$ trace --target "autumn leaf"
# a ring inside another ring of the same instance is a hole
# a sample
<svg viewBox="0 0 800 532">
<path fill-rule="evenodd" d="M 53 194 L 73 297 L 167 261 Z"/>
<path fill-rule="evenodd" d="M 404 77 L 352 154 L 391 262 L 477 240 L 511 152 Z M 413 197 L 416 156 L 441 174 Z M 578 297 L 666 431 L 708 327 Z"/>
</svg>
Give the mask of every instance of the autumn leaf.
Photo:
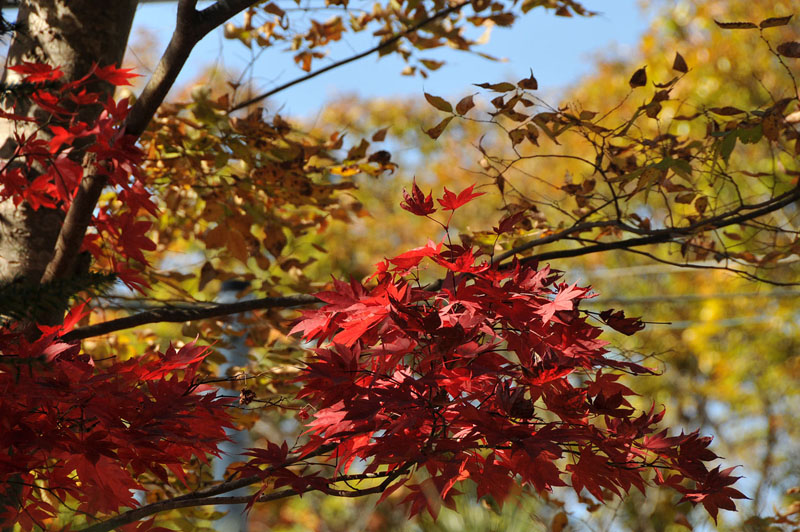
<svg viewBox="0 0 800 532">
<path fill-rule="evenodd" d="M 620 332 L 629 336 L 644 329 L 645 325 L 640 318 L 626 318 L 623 311 L 614 311 L 612 308 L 601 312 L 599 316 L 607 325 Z"/>
<path fill-rule="evenodd" d="M 778 53 L 786 57 L 795 58 L 800 58 L 800 42 L 794 41 L 786 42 L 779 44 L 776 49 Z"/>
<path fill-rule="evenodd" d="M 519 88 L 527 90 L 538 90 L 538 83 L 533 74 L 531 69 L 530 77 L 521 80 L 516 84 Z"/>
<path fill-rule="evenodd" d="M 424 131 L 430 138 L 435 140 L 439 137 L 450 122 L 455 116 L 448 116 L 440 122 L 436 126 Z"/>
<path fill-rule="evenodd" d="M 764 20 L 760 22 L 759 27 L 763 29 L 765 28 L 785 26 L 789 23 L 793 16 L 792 14 L 787 16 L 779 17 L 771 17 Z"/>
<path fill-rule="evenodd" d="M 480 83 L 475 85 L 482 88 L 491 90 L 497 92 L 508 92 L 516 89 L 516 85 L 508 82 L 503 82 L 494 84 L 488 83 Z"/>
<path fill-rule="evenodd" d="M 720 28 L 725 29 L 754 29 L 759 27 L 751 22 L 722 22 L 715 20 L 714 21 Z"/>
<path fill-rule="evenodd" d="M 141 75 L 133 73 L 134 68 L 126 68 L 128 69 L 118 68 L 114 64 L 101 67 L 97 67 L 94 72 L 97 77 L 116 86 L 121 86 L 132 85 L 130 80 Z"/>
<path fill-rule="evenodd" d="M 474 107 L 473 95 L 470 95 L 463 98 L 457 103 L 456 108 L 456 113 L 460 115 L 464 115 L 465 114 Z"/>
<path fill-rule="evenodd" d="M 635 72 L 630 79 L 629 82 L 630 87 L 634 89 L 640 87 L 645 86 L 647 83 L 646 67 L 642 67 Z"/>
<path fill-rule="evenodd" d="M 451 104 L 445 100 L 443 98 L 426 93 L 423 94 L 425 98 L 432 106 L 441 111 L 452 113 L 453 109 Z"/>
<path fill-rule="evenodd" d="M 455 210 L 460 207 L 469 202 L 475 198 L 485 194 L 484 192 L 474 193 L 472 191 L 475 185 L 472 184 L 457 195 L 450 191 L 445 186 L 444 191 L 444 195 L 442 198 L 437 200 L 445 210 Z"/>
<path fill-rule="evenodd" d="M 426 216 L 436 211 L 433 203 L 432 194 L 430 192 L 426 197 L 417 185 L 414 178 L 412 185 L 412 191 L 410 195 L 404 188 L 403 193 L 404 201 L 400 203 L 400 207 L 419 216 Z"/>
<path fill-rule="evenodd" d="M 676 52 L 676 55 L 672 67 L 673 69 L 682 73 L 688 73 L 688 67 L 683 57 L 680 53 Z"/>
</svg>

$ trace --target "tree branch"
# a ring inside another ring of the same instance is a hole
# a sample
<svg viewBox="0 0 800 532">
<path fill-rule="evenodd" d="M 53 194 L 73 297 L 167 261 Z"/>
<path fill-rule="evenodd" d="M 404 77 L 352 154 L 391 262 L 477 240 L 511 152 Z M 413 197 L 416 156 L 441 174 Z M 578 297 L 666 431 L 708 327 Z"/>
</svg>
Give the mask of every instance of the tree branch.
<svg viewBox="0 0 800 532">
<path fill-rule="evenodd" d="M 219 0 L 211 6 L 201 11 L 196 10 L 197 0 L 178 0 L 175 31 L 153 75 L 127 116 L 125 124 L 125 133 L 137 137 L 142 134 L 166 96 L 197 42 L 218 25 L 256 2 L 256 0 Z M 91 175 L 84 178 L 69 209 L 58 236 L 53 257 L 48 264 L 41 279 L 42 284 L 69 275 L 73 269 L 78 250 L 82 243 L 94 209 L 108 178 L 104 175 Z"/>
<path fill-rule="evenodd" d="M 216 304 L 199 307 L 165 307 L 147 311 L 117 319 L 75 329 L 62 337 L 64 341 L 74 341 L 148 324 L 166 322 L 176 323 L 216 317 L 262 309 L 277 308 L 289 308 L 313 304 L 320 302 L 314 295 L 299 295 L 263 298 L 226 304 Z"/>
<path fill-rule="evenodd" d="M 744 205 L 716 216 L 702 220 L 684 227 L 669 228 L 653 231 L 647 236 L 608 242 L 601 242 L 596 244 L 578 248 L 557 250 L 544 252 L 520 259 L 524 263 L 574 257 L 611 250 L 632 248 L 652 244 L 669 242 L 677 238 L 686 236 L 707 230 L 712 230 L 739 224 L 755 219 L 780 209 L 800 199 L 800 187 L 796 187 L 781 195 L 764 202 L 752 205 Z M 582 230 L 584 226 L 580 225 L 552 235 L 526 243 L 503 254 L 502 257 L 507 258 L 521 251 L 554 241 L 554 236 L 563 237 L 571 233 Z"/>
<path fill-rule="evenodd" d="M 169 499 L 145 505 L 125 512 L 114 517 L 87 527 L 81 532 L 108 532 L 123 525 L 134 522 L 155 514 L 172 509 L 208 505 L 246 503 L 253 497 L 216 497 L 216 496 L 258 483 L 264 479 L 266 474 L 272 471 L 289 466 L 301 461 L 321 455 L 334 449 L 336 445 L 330 444 L 321 447 L 316 451 L 307 455 L 295 457 L 291 460 L 264 470 L 263 474 L 228 480 L 204 489 Z M 259 501 L 273 500 L 298 494 L 292 490 L 285 490 L 280 492 L 275 492 L 266 496 L 259 497 Z"/>
<path fill-rule="evenodd" d="M 402 32 L 398 33 L 369 49 L 342 60 L 338 61 L 318 70 L 292 80 L 259 95 L 237 104 L 229 109 L 228 114 L 249 106 L 293 86 L 306 81 L 326 72 L 355 61 L 385 49 L 393 45 L 401 39 L 417 31 L 433 21 L 458 11 L 471 2 L 469 1 L 463 1 L 441 10 L 411 26 Z"/>
</svg>

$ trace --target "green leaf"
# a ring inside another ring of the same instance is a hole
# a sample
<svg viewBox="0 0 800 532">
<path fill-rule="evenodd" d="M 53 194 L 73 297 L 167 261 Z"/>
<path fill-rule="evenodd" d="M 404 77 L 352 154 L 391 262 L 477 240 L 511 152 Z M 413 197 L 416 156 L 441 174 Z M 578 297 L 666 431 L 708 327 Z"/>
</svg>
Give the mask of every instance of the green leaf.
<svg viewBox="0 0 800 532">
<path fill-rule="evenodd" d="M 761 140 L 763 136 L 763 132 L 761 124 L 756 125 L 756 126 L 740 130 L 738 130 L 738 136 L 741 142 L 745 144 L 754 144 Z"/>
<path fill-rule="evenodd" d="M 738 136 L 735 132 L 730 132 L 724 136 L 722 141 L 720 145 L 720 154 L 724 161 L 727 163 L 735 147 Z"/>
</svg>

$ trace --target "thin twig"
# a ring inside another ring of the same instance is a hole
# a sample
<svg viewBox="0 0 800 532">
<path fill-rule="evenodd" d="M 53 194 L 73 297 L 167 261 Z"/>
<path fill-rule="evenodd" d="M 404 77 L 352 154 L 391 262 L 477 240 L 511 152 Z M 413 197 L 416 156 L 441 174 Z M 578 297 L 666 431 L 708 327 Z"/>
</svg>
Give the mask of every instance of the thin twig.
<svg viewBox="0 0 800 532">
<path fill-rule="evenodd" d="M 403 38 L 419 30 L 433 21 L 458 11 L 471 2 L 463 1 L 459 3 L 439 11 L 417 23 L 385 40 L 379 44 L 371 48 L 342 60 L 333 63 L 314 72 L 304 75 L 231 107 L 227 113 L 231 113 L 247 107 L 282 91 L 293 86 L 306 81 L 331 70 L 355 61 L 390 47 Z"/>
</svg>

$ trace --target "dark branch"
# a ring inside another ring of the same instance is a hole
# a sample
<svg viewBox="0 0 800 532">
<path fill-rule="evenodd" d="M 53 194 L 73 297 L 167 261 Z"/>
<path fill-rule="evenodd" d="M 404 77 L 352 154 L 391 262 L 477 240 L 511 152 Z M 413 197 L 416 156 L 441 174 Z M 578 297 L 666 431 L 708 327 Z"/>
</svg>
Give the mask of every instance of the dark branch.
<svg viewBox="0 0 800 532">
<path fill-rule="evenodd" d="M 136 137 L 142 134 L 166 96 L 197 42 L 214 28 L 256 2 L 256 0 L 221 0 L 201 11 L 196 10 L 197 0 L 178 0 L 176 27 L 169 44 L 152 77 L 130 111 L 125 124 L 125 132 Z M 76 250 L 80 248 L 93 212 L 102 191 L 109 179 L 104 175 L 89 175 L 82 182 L 69 209 L 58 236 L 53 257 L 48 264 L 40 282 L 44 283 L 70 275 L 75 262 Z"/>
<path fill-rule="evenodd" d="M 679 238 L 706 231 L 718 229 L 747 222 L 776 211 L 800 199 L 800 187 L 795 187 L 788 192 L 764 202 L 753 205 L 742 205 L 735 209 L 710 218 L 702 220 L 684 227 L 669 228 L 653 231 L 647 236 L 632 238 L 609 242 L 602 242 L 578 248 L 557 250 L 532 255 L 519 260 L 526 263 L 574 257 L 612 250 L 627 249 L 646 245 L 670 242 Z M 553 235 L 526 243 L 503 254 L 503 257 L 510 257 L 517 253 L 554 240 Z M 555 234 L 560 238 L 585 229 L 581 224 Z"/>
<path fill-rule="evenodd" d="M 237 479 L 233 479 L 190 493 L 130 510 L 109 519 L 85 528 L 82 532 L 108 532 L 126 524 L 134 522 L 155 514 L 172 509 L 210 505 L 247 502 L 253 497 L 244 497 L 243 502 L 236 497 L 215 497 L 221 494 L 226 493 L 255 484 L 264 480 L 270 471 L 283 468 L 323 454 L 334 449 L 335 445 L 327 445 L 308 455 L 295 457 L 291 460 L 264 470 L 261 475 L 253 475 Z M 279 491 L 258 499 L 264 501 L 287 497 L 298 494 L 292 490 Z"/>
<path fill-rule="evenodd" d="M 226 304 L 215 304 L 198 307 L 165 307 L 140 313 L 133 315 L 76 329 L 64 335 L 63 340 L 68 341 L 79 340 L 152 323 L 168 322 L 176 323 L 216 317 L 262 309 L 279 308 L 289 308 L 313 304 L 320 301 L 313 295 L 295 295 L 293 296 L 271 297 Z"/>
<path fill-rule="evenodd" d="M 283 84 L 259 95 L 237 104 L 230 108 L 227 112 L 231 113 L 249 106 L 295 85 L 299 84 L 331 70 L 355 61 L 390 47 L 403 38 L 419 30 L 433 21 L 458 11 L 471 2 L 463 1 L 441 10 L 404 30 L 383 41 L 379 44 L 369 49 L 342 60 L 338 61 L 316 71 L 305 75 Z"/>
</svg>

